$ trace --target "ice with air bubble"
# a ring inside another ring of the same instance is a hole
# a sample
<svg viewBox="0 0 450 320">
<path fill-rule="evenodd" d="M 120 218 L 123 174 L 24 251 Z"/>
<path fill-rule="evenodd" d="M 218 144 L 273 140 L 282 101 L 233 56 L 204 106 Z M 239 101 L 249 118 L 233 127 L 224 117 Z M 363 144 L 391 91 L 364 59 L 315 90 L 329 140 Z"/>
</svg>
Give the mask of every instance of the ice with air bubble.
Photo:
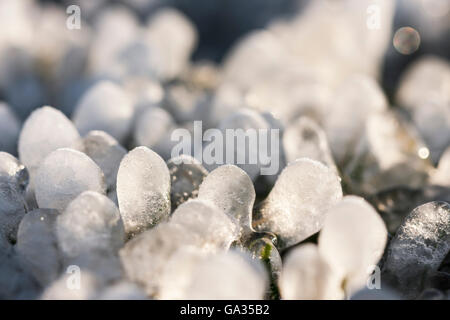
<svg viewBox="0 0 450 320">
<path fill-rule="evenodd" d="M 208 174 L 208 172 L 197 159 L 187 155 L 182 155 L 170 159 L 167 163 L 171 177 L 171 206 L 173 211 L 180 205 L 190 199 L 194 199 L 198 196 L 199 188 L 203 180 Z"/>
<path fill-rule="evenodd" d="M 72 200 L 73 200 L 80 194 L 85 191 L 94 191 L 103 194 L 107 191 L 103 173 L 94 161 L 85 154 L 75 150 L 66 148 L 62 148 L 53 152 L 44 159 L 36 174 L 35 181 L 35 194 L 37 202 L 40 208 L 47 208 L 56 209 L 62 213 Z"/>
<path fill-rule="evenodd" d="M 255 192 L 253 184 L 246 172 L 234 165 L 223 165 L 209 173 L 203 181 L 200 187 L 198 195 L 199 200 L 207 201 L 212 203 L 224 212 L 238 224 L 239 232 L 241 238 L 245 238 L 251 235 L 253 231 L 252 224 L 252 209 L 255 199 Z"/>
<path fill-rule="evenodd" d="M 156 153 L 146 147 L 137 147 L 129 152 L 121 161 L 117 177 L 117 196 L 120 210 L 127 235 L 131 236 L 154 226 L 160 222 L 166 220 L 170 214 L 170 174 L 166 164 L 162 158 Z"/>
<path fill-rule="evenodd" d="M 426 279 L 432 272 L 437 270 L 450 250 L 450 205 L 445 202 L 436 202 L 427 203 L 417 207 L 407 216 L 397 231 L 394 237 L 390 242 L 386 252 L 385 262 L 383 268 L 383 273 L 386 278 L 401 294 L 407 298 L 417 298 L 423 288 Z"/>
<path fill-rule="evenodd" d="M 113 253 L 117 253 L 119 249 L 123 246 L 125 235 L 123 223 L 119 211 L 113 202 L 106 196 L 93 191 L 85 191 L 75 198 L 57 218 L 55 229 L 58 241 L 58 245 L 62 253 L 67 257 L 71 258 L 76 257 L 85 252 L 100 250 Z"/>
<path fill-rule="evenodd" d="M 279 248 L 285 248 L 295 244 L 307 238 L 320 230 L 323 224 L 328 210 L 342 198 L 342 190 L 339 176 L 331 169 L 319 162 L 305 158 L 301 158 L 290 164 L 284 169 L 278 178 L 274 187 L 267 197 L 256 210 L 253 223 L 256 230 L 274 232 L 280 239 Z"/>
</svg>

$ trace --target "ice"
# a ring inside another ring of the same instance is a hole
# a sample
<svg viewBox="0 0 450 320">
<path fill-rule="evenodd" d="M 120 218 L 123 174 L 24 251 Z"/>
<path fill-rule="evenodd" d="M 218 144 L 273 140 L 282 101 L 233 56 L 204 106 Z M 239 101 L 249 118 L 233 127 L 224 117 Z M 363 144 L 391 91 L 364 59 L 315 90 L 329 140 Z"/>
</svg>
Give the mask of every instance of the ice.
<svg viewBox="0 0 450 320">
<path fill-rule="evenodd" d="M 208 175 L 208 171 L 203 167 L 199 161 L 192 157 L 187 155 L 183 155 L 170 159 L 167 163 L 171 177 L 171 206 L 173 211 L 180 205 L 190 199 L 196 198 L 198 195 L 200 185 L 205 177 Z"/>
<path fill-rule="evenodd" d="M 439 160 L 439 163 L 436 171 L 432 174 L 431 178 L 431 182 L 434 184 L 439 185 L 450 187 L 450 147 L 447 147 L 447 148 Z"/>
<path fill-rule="evenodd" d="M 79 269 L 79 275 L 75 273 L 70 273 L 68 272 L 63 274 L 55 281 L 50 284 L 43 292 L 40 298 L 42 300 L 86 300 L 93 299 L 96 295 L 101 286 L 93 274 L 85 270 Z"/>
<path fill-rule="evenodd" d="M 80 138 L 77 130 L 70 120 L 59 111 L 49 106 L 45 106 L 34 111 L 26 120 L 21 131 L 18 144 L 19 157 L 21 161 L 30 171 L 30 175 L 34 175 L 37 169 L 46 156 L 56 149 L 67 147 L 75 147 Z"/>
<path fill-rule="evenodd" d="M 383 287 L 380 289 L 375 290 L 367 288 L 362 289 L 350 297 L 350 300 L 401 300 L 400 296 L 391 288 L 385 288 L 385 286 L 381 286 Z"/>
<path fill-rule="evenodd" d="M 121 281 L 103 289 L 95 298 L 95 300 L 146 300 L 147 298 L 145 294 L 139 287 L 134 284 L 130 282 L 125 281 Z"/>
<path fill-rule="evenodd" d="M 330 207 L 321 231 L 319 235 L 318 246 L 320 255 L 324 258 L 340 278 L 348 296 L 365 286 L 370 275 L 383 254 L 387 240 L 387 230 L 383 221 L 374 208 L 362 198 L 354 196 L 346 196 L 334 206 Z"/>
<path fill-rule="evenodd" d="M 147 295 L 154 296 L 158 293 L 160 279 L 162 271 L 170 258 L 176 250 L 183 246 L 195 245 L 194 239 L 187 234 L 182 226 L 178 224 L 166 223 L 161 223 L 154 228 L 147 230 L 128 241 L 120 251 L 120 259 L 127 279 L 143 287 Z"/>
<path fill-rule="evenodd" d="M 183 299 L 192 300 L 202 300 L 206 299 L 217 300 L 259 300 L 263 298 L 268 286 L 268 281 L 267 276 L 264 271 L 263 266 L 246 254 L 233 251 L 229 251 L 213 255 L 199 262 L 194 269 L 190 283 L 185 291 Z"/>
<path fill-rule="evenodd" d="M 17 239 L 17 243 L 15 247 L 18 254 L 24 259 L 26 268 L 34 277 L 43 288 L 58 278 L 61 267 L 61 258 L 58 250 L 57 241 L 54 229 L 58 211 L 50 209 L 36 209 L 26 214 L 19 225 Z"/>
<path fill-rule="evenodd" d="M 142 113 L 136 121 L 136 124 L 133 135 L 134 139 L 134 144 L 137 146 L 145 146 L 151 149 L 157 153 L 163 158 L 166 159 L 170 158 L 172 142 L 170 138 L 172 132 L 176 125 L 170 114 L 166 111 L 158 107 L 151 107 L 142 112 Z"/>
<path fill-rule="evenodd" d="M 228 164 L 234 164 L 241 168 L 254 180 L 260 175 L 262 166 L 267 165 L 261 161 L 267 151 L 261 149 L 261 138 L 259 134 L 259 130 L 267 130 L 267 146 L 271 146 L 270 133 L 270 124 L 266 121 L 262 115 L 255 111 L 250 109 L 242 109 L 232 114 L 220 122 L 219 127 L 225 140 L 223 143 L 223 150 L 214 150 L 223 156 L 223 160 Z M 208 163 L 205 162 L 205 168 L 211 171 L 219 166 L 221 163 Z M 240 145 L 239 133 L 238 129 L 242 129 L 245 136 L 245 145 Z M 248 130 L 253 131 L 258 139 L 251 139 L 251 135 L 246 133 Z M 232 161 L 228 160 L 228 153 L 232 153 Z M 226 135 L 228 130 L 234 134 L 230 136 Z M 276 153 L 279 150 L 273 150 L 272 153 Z M 233 136 L 238 136 L 237 140 Z M 229 143 L 232 147 L 227 146 Z M 208 148 L 207 144 L 204 148 Z M 232 142 L 228 140 L 233 139 Z"/>
<path fill-rule="evenodd" d="M 9 153 L 0 151 L 0 176 L 8 180 L 20 191 L 24 193 L 27 186 L 29 182 L 29 174 L 27 168 L 16 158 Z"/>
<path fill-rule="evenodd" d="M 57 219 L 56 228 L 56 233 L 59 246 L 63 254 L 67 257 L 77 257 L 82 253 L 97 250 L 103 250 L 107 252 L 116 253 L 123 245 L 125 237 L 123 223 L 119 211 L 113 202 L 105 196 L 93 191 L 85 191 L 71 201 L 67 207 Z"/>
<path fill-rule="evenodd" d="M 117 179 L 117 194 L 120 212 L 122 217 L 127 235 L 131 236 L 151 227 L 168 218 L 170 214 L 170 173 L 163 159 L 157 154 L 146 147 L 137 147 L 131 151 L 123 158 L 119 168 Z"/>
<path fill-rule="evenodd" d="M 161 57 L 164 57 L 163 63 L 157 65 L 158 69 L 159 79 L 166 81 L 170 80 L 179 75 L 187 66 L 191 55 L 197 43 L 197 33 L 194 26 L 184 14 L 175 9 L 169 8 L 162 8 L 154 13 L 148 20 L 146 33 L 147 41 L 155 47 Z"/>
<path fill-rule="evenodd" d="M 370 115 L 387 109 L 388 105 L 387 100 L 382 90 L 373 78 L 362 75 L 354 75 L 343 82 L 334 95 L 328 113 L 324 119 L 324 127 L 328 137 L 332 151 L 337 163 L 341 164 L 345 162 L 348 156 L 353 154 L 359 138 L 363 134 L 367 122 Z"/>
<path fill-rule="evenodd" d="M 396 103 L 409 111 L 417 128 L 429 147 L 433 161 L 437 162 L 442 153 L 450 143 L 450 111 L 448 107 L 450 100 L 450 64 L 446 61 L 438 57 L 428 55 L 419 59 L 410 66 L 402 77 L 396 95 Z"/>
<path fill-rule="evenodd" d="M 5 237 L 10 241 L 15 242 L 16 238 L 17 229 L 21 220 L 26 212 L 25 189 L 28 183 L 28 171 L 15 157 L 5 152 L 0 152 L 0 234 Z"/>
<path fill-rule="evenodd" d="M 206 92 L 198 89 L 188 87 L 187 85 L 181 84 L 176 84 L 167 88 L 166 95 L 166 104 L 168 109 L 174 117 L 177 122 L 181 123 L 189 121 L 202 120 L 208 117 L 209 101 L 209 97 Z"/>
<path fill-rule="evenodd" d="M 227 215 L 237 222 L 239 226 L 239 233 L 241 238 L 246 238 L 253 232 L 252 225 L 252 210 L 255 199 L 255 192 L 253 184 L 249 176 L 241 169 L 233 165 L 223 165 L 209 173 L 203 181 L 200 187 L 198 195 L 198 200 L 208 201 L 212 203 L 220 209 L 224 211 Z"/>
<path fill-rule="evenodd" d="M 96 248 L 95 249 L 91 246 L 90 250 L 85 250 L 79 255 L 73 258 L 65 258 L 63 269 L 67 271 L 70 266 L 76 266 L 90 273 L 95 277 L 97 282 L 102 285 L 106 285 L 121 280 L 124 275 L 120 259 L 116 253 L 111 252 L 111 249 L 103 250 Z"/>
<path fill-rule="evenodd" d="M 22 266 L 20 259 L 13 250 L 2 250 L 0 247 L 0 299 L 4 300 L 21 299 L 35 299 L 38 294 L 39 287 L 35 280 Z"/>
<path fill-rule="evenodd" d="M 199 262 L 205 259 L 208 257 L 205 252 L 193 246 L 184 246 L 175 251 L 166 264 L 161 274 L 160 285 L 160 290 L 158 298 L 164 300 L 168 300 L 183 299 L 185 296 L 191 281 L 192 275 Z"/>
<path fill-rule="evenodd" d="M 365 131 L 359 143 L 354 157 L 344 170 L 345 176 L 349 178 L 348 184 L 350 188 L 356 192 L 369 194 L 392 187 L 403 186 L 414 188 L 422 187 L 427 180 L 429 173 L 432 168 L 429 157 L 429 151 L 414 128 L 404 118 L 401 114 L 390 111 L 373 114 L 367 119 Z"/>
<path fill-rule="evenodd" d="M 18 154 L 17 153 L 17 144 L 20 131 L 21 127 L 21 123 L 11 109 L 7 104 L 0 101 L 0 151 L 4 151 L 14 155 Z"/>
<path fill-rule="evenodd" d="M 307 238 L 321 229 L 326 216 L 327 211 L 342 198 L 342 191 L 340 183 L 340 179 L 333 170 L 328 168 L 319 162 L 306 158 L 302 158 L 290 164 L 284 169 L 278 178 L 274 187 L 268 196 L 256 211 L 253 224 L 258 231 L 269 231 L 275 233 L 278 237 L 280 241 L 277 248 L 282 249 L 295 244 Z"/>
<path fill-rule="evenodd" d="M 179 206 L 174 212 L 171 218 L 170 223 L 181 225 L 189 236 L 195 238 L 195 242 L 200 247 L 208 251 L 214 251 L 218 249 L 228 249 L 233 241 L 238 237 L 238 227 L 234 221 L 220 209 L 208 202 L 200 200 L 190 200 Z"/>
<path fill-rule="evenodd" d="M 283 136 L 283 145 L 287 163 L 289 163 L 304 157 L 321 162 L 331 169 L 338 173 L 337 169 L 331 154 L 328 144 L 327 138 L 323 130 L 315 121 L 310 118 L 305 116 L 298 119 L 285 129 Z"/>
<path fill-rule="evenodd" d="M 286 300 L 318 300 L 339 299 L 343 299 L 343 293 L 338 278 L 328 263 L 322 258 L 316 245 L 311 243 L 307 243 L 294 248 L 285 257 L 282 271 L 279 282 L 280 289 L 282 298 Z"/>
<path fill-rule="evenodd" d="M 450 249 L 450 205 L 445 202 L 439 202 L 435 201 L 424 204 L 414 209 L 404 221 L 391 241 L 387 249 L 385 262 L 383 268 L 385 279 L 393 285 L 407 298 L 414 298 L 418 296 L 423 288 L 424 282 L 429 274 L 437 269 L 448 253 Z"/>
<path fill-rule="evenodd" d="M 85 135 L 92 130 L 100 130 L 105 131 L 121 143 L 124 143 L 130 132 L 134 114 L 134 109 L 131 100 L 122 88 L 110 81 L 101 81 L 94 85 L 81 97 L 79 102 L 75 108 L 72 118 L 75 125 L 78 129 L 81 135 Z"/>
<path fill-rule="evenodd" d="M 100 168 L 104 174 L 108 191 L 115 190 L 116 184 L 117 174 L 121 160 L 125 156 L 127 152 L 114 138 L 104 131 L 90 131 L 87 135 L 83 137 L 83 152 L 87 154 Z"/>
<path fill-rule="evenodd" d="M 95 191 L 105 195 L 106 187 L 104 180 L 104 176 L 100 168 L 96 165 L 94 161 L 85 154 L 78 151 L 66 148 L 62 148 L 53 152 L 44 159 L 36 174 L 35 185 L 35 193 L 37 202 L 40 208 L 47 208 L 56 209 L 60 212 L 63 212 L 70 202 L 75 199 L 78 195 L 85 191 Z"/>
</svg>

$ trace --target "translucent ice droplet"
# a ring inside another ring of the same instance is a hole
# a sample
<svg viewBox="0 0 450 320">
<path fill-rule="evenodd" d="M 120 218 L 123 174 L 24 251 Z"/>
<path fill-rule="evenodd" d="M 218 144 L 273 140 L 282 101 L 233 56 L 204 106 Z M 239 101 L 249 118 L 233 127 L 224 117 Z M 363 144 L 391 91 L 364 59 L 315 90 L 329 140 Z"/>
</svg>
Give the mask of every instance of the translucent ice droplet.
<svg viewBox="0 0 450 320">
<path fill-rule="evenodd" d="M 247 237 L 253 232 L 251 218 L 252 210 L 255 199 L 255 192 L 253 184 L 249 176 L 241 169 L 233 165 L 224 165 L 214 170 L 207 175 L 200 186 L 198 197 L 199 200 L 209 201 L 222 210 L 239 224 L 239 232 L 241 237 Z"/>
<path fill-rule="evenodd" d="M 211 203 L 200 200 L 191 200 L 184 203 L 175 210 L 170 221 L 173 223 L 181 225 L 189 236 L 196 238 L 196 243 L 201 247 L 207 250 L 228 249 L 233 241 L 237 238 L 238 235 L 236 223 L 220 209 Z"/>
<path fill-rule="evenodd" d="M 158 293 L 161 273 L 167 262 L 177 249 L 183 246 L 190 245 L 195 245 L 194 239 L 188 236 L 182 226 L 178 224 L 166 223 L 161 223 L 154 228 L 147 230 L 128 241 L 120 251 L 120 257 L 125 274 L 128 279 L 142 286 L 148 295 L 153 296 Z"/>
<path fill-rule="evenodd" d="M 196 198 L 198 195 L 199 188 L 204 178 L 208 175 L 208 171 L 203 167 L 199 161 L 192 157 L 187 155 L 183 155 L 170 159 L 167 163 L 171 177 L 171 202 L 172 210 L 174 210 L 180 205 L 190 199 Z"/>
<path fill-rule="evenodd" d="M 114 83 L 106 81 L 103 81 L 96 84 L 92 87 L 84 94 L 75 108 L 73 116 L 73 121 L 82 135 L 86 134 L 92 130 L 101 130 L 106 132 L 122 143 L 127 137 L 131 128 L 134 113 L 134 109 L 131 101 L 123 89 Z"/>
<path fill-rule="evenodd" d="M 267 275 L 264 271 L 263 266 L 246 254 L 232 251 L 213 255 L 199 262 L 193 272 L 190 284 L 185 292 L 183 299 L 189 299 L 235 300 L 247 299 L 256 300 L 263 299 L 268 283 Z"/>
<path fill-rule="evenodd" d="M 35 185 L 35 193 L 37 202 L 40 208 L 47 208 L 56 209 L 62 213 L 68 204 L 84 191 L 95 191 L 105 195 L 106 188 L 103 173 L 93 160 L 83 153 L 71 149 L 63 148 L 53 152 L 44 159 L 36 174 Z"/>
<path fill-rule="evenodd" d="M 418 296 L 423 288 L 425 279 L 431 272 L 436 270 L 449 252 L 450 248 L 450 205 L 445 202 L 429 202 L 414 209 L 404 221 L 391 241 L 388 247 L 383 271 L 386 277 L 402 294 L 408 298 L 414 298 Z"/>
<path fill-rule="evenodd" d="M 74 147 L 81 138 L 77 130 L 70 120 L 59 111 L 51 107 L 46 106 L 35 110 L 27 119 L 24 124 L 19 137 L 18 150 L 20 159 L 25 166 L 30 170 L 32 176 L 46 156 L 56 149 L 67 147 Z"/>
<path fill-rule="evenodd" d="M 119 168 L 120 162 L 127 152 L 112 136 L 103 131 L 90 131 L 83 139 L 83 150 L 100 168 L 103 171 L 107 185 L 108 190 L 115 190 L 116 186 L 117 173 Z"/>
<path fill-rule="evenodd" d="M 319 162 L 306 158 L 302 158 L 288 165 L 282 172 L 278 178 L 271 192 L 258 209 L 254 218 L 254 225 L 257 230 L 262 231 L 269 231 L 275 233 L 278 237 L 280 241 L 278 248 L 284 248 L 293 245 L 307 238 L 321 229 L 328 210 L 342 198 L 342 191 L 340 183 L 340 179 L 333 170 L 328 168 Z"/>
<path fill-rule="evenodd" d="M 131 151 L 123 158 L 119 168 L 117 179 L 117 194 L 120 212 L 124 222 L 126 232 L 129 236 L 142 231 L 155 225 L 161 221 L 167 219 L 170 213 L 170 173 L 163 159 L 157 154 L 146 147 L 137 147 Z"/>
<path fill-rule="evenodd" d="M 175 127 L 175 123 L 171 115 L 163 109 L 158 107 L 151 107 L 142 112 L 142 113 L 136 121 L 136 125 L 134 129 L 134 144 L 137 146 L 145 146 L 152 149 L 162 157 L 166 159 L 170 157 L 172 143 L 170 139 L 170 135 Z"/>
<path fill-rule="evenodd" d="M 383 221 L 374 208 L 362 198 L 354 196 L 347 196 L 329 210 L 319 236 L 319 251 L 321 255 L 337 273 L 345 284 L 346 291 L 351 293 L 364 287 L 368 278 L 374 267 L 378 262 L 382 255 L 387 241 L 387 230 Z"/>
<path fill-rule="evenodd" d="M 387 108 L 387 100 L 382 90 L 375 80 L 369 77 L 360 75 L 356 75 L 347 79 L 337 90 L 325 119 L 325 127 L 332 151 L 338 164 L 345 161 L 345 157 L 353 153 L 360 136 L 363 134 L 367 119 L 372 113 L 382 111 Z"/>
<path fill-rule="evenodd" d="M 241 109 L 221 121 L 219 126 L 224 138 L 222 150 L 215 150 L 216 155 L 218 151 L 222 156 L 221 162 L 214 161 L 212 164 L 204 160 L 207 169 L 211 171 L 223 163 L 234 164 L 241 168 L 254 180 L 261 174 L 261 168 L 267 166 L 263 161 L 263 156 L 267 157 L 268 153 L 271 148 L 275 148 L 271 143 L 271 139 L 270 125 L 263 116 L 254 110 L 246 109 Z M 210 152 L 208 144 L 203 150 L 203 154 Z M 272 150 L 271 160 L 275 155 L 279 150 Z M 266 148 L 262 149 L 263 138 L 267 139 L 265 144 Z M 260 129 L 267 133 L 267 136 L 260 135 Z M 213 141 L 210 145 L 215 145 Z M 229 155 L 233 156 L 230 159 Z"/>
<path fill-rule="evenodd" d="M 343 293 L 341 289 L 338 277 L 334 274 L 332 269 L 320 254 L 316 244 L 308 243 L 295 248 L 289 252 L 285 259 L 279 282 L 282 299 L 305 300 L 338 299 L 343 298 Z"/>
<path fill-rule="evenodd" d="M 91 191 L 87 191 L 82 193 L 72 201 L 69 204 L 62 214 L 57 218 L 56 231 L 59 246 L 63 254 L 67 257 L 75 257 L 79 255 L 83 252 L 89 252 L 95 250 L 103 250 L 107 252 L 116 253 L 122 246 L 124 242 L 124 229 L 122 220 L 118 210 L 113 202 L 105 196 L 96 192 Z"/>
<path fill-rule="evenodd" d="M 297 159 L 306 157 L 323 163 L 324 164 L 337 172 L 337 169 L 334 163 L 325 133 L 315 121 L 307 117 L 301 117 L 285 129 L 283 136 L 283 144 L 287 163 L 295 161 Z"/>
<path fill-rule="evenodd" d="M 55 222 L 58 215 L 58 211 L 50 209 L 36 209 L 26 214 L 19 225 L 16 248 L 18 254 L 25 260 L 26 268 L 35 278 L 39 282 L 41 286 L 45 286 L 56 280 L 59 274 L 61 266 L 61 260 L 57 245 L 56 236 L 54 230 Z"/>
<path fill-rule="evenodd" d="M 20 131 L 21 127 L 21 123 L 13 112 L 7 104 L 0 102 L 0 151 L 5 151 L 12 154 L 17 155 L 17 144 Z"/>
</svg>

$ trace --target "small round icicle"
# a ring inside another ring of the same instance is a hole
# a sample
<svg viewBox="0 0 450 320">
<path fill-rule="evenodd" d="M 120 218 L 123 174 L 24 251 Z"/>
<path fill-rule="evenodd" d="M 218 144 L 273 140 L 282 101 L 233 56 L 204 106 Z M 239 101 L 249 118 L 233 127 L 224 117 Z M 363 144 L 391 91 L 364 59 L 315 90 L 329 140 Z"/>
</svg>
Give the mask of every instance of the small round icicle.
<svg viewBox="0 0 450 320">
<path fill-rule="evenodd" d="M 105 195 L 106 187 L 103 173 L 93 160 L 83 153 L 72 149 L 63 148 L 55 151 L 46 157 L 36 173 L 35 186 L 35 193 L 37 202 L 40 208 L 56 209 L 60 212 L 64 211 L 68 204 L 84 191 L 95 191 Z"/>
<path fill-rule="evenodd" d="M 73 122 L 83 136 L 92 130 L 101 130 L 106 132 L 122 143 L 129 135 L 134 114 L 134 109 L 131 100 L 122 88 L 110 81 L 101 81 L 93 86 L 84 94 L 75 108 L 73 116 Z"/>
<path fill-rule="evenodd" d="M 383 254 L 387 240 L 387 229 L 382 219 L 373 207 L 362 198 L 355 196 L 346 196 L 338 203 L 334 207 L 330 208 L 319 236 L 318 245 L 320 254 L 324 258 L 340 277 L 345 285 L 345 289 L 348 296 L 365 286 L 370 275 Z"/>
<path fill-rule="evenodd" d="M 316 245 L 311 243 L 308 243 L 297 247 L 288 253 L 284 261 L 283 267 L 280 278 L 279 283 L 282 298 L 289 300 L 309 300 L 338 299 L 343 298 L 343 294 L 338 277 L 334 274 L 332 269 L 324 259 L 322 258 Z"/>
<path fill-rule="evenodd" d="M 255 192 L 252 180 L 243 170 L 234 165 L 223 165 L 208 174 L 200 186 L 198 197 L 199 200 L 209 201 L 222 210 L 239 224 L 239 232 L 241 238 L 245 238 L 251 235 L 254 231 L 252 228 L 252 210 L 255 199 Z"/>
<path fill-rule="evenodd" d="M 170 174 L 166 164 L 162 158 L 156 153 L 146 147 L 137 147 L 128 153 L 121 161 L 117 177 L 117 195 L 119 206 L 126 232 L 129 237 L 156 225 L 161 221 L 166 220 L 170 214 Z"/>
<path fill-rule="evenodd" d="M 35 110 L 27 119 L 24 124 L 19 137 L 18 148 L 19 156 L 21 161 L 28 169 L 31 175 L 35 172 L 45 157 L 55 150 L 61 148 L 67 148 L 76 146 L 80 138 L 78 131 L 72 123 L 63 113 L 56 109 L 48 106 L 43 107 Z"/>
<path fill-rule="evenodd" d="M 96 249 L 115 254 L 123 245 L 125 237 L 123 223 L 118 210 L 113 202 L 104 195 L 91 191 L 86 191 L 81 194 L 70 203 L 61 215 L 57 217 L 56 232 L 59 246 L 65 257 L 72 258 L 79 256 L 82 252 L 92 252 Z"/>
<path fill-rule="evenodd" d="M 256 211 L 254 225 L 258 231 L 268 231 L 277 234 L 279 242 L 278 246 L 280 250 L 300 242 L 317 232 L 321 229 L 328 210 L 342 198 L 340 179 L 333 170 L 327 167 L 320 162 L 305 158 L 301 158 L 290 164 L 284 169 L 278 178 L 271 192 Z"/>
<path fill-rule="evenodd" d="M 445 257 L 449 254 L 450 248 L 450 206 L 447 202 L 433 201 L 417 207 L 407 216 L 391 241 L 387 249 L 385 262 L 383 268 L 383 273 L 390 283 L 394 285 L 397 290 L 407 298 L 416 298 L 424 288 L 424 279 L 432 272 L 438 269 Z"/>
</svg>

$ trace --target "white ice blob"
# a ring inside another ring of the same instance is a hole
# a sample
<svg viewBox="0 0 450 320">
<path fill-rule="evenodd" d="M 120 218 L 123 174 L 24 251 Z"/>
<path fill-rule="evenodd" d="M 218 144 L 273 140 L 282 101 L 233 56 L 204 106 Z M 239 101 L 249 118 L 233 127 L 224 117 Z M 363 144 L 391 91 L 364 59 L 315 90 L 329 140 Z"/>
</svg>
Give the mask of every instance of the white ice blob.
<svg viewBox="0 0 450 320">
<path fill-rule="evenodd" d="M 56 209 L 62 213 L 68 204 L 84 191 L 95 191 L 105 195 L 106 189 L 103 173 L 93 160 L 83 153 L 78 151 L 66 148 L 62 148 L 53 152 L 44 159 L 36 174 L 35 185 L 35 193 L 37 202 L 40 208 L 47 208 Z"/>
<path fill-rule="evenodd" d="M 153 151 L 145 147 L 137 147 L 128 153 L 121 161 L 117 177 L 117 196 L 120 210 L 124 223 L 126 233 L 131 236 L 155 225 L 169 217 L 171 204 L 170 203 L 170 173 L 163 159 Z"/>
<path fill-rule="evenodd" d="M 75 108 L 72 118 L 74 123 L 83 136 L 92 130 L 101 130 L 106 132 L 123 144 L 130 132 L 134 114 L 134 108 L 130 98 L 122 88 L 110 81 L 101 81 L 89 89 L 81 98 L 78 104 Z"/>
<path fill-rule="evenodd" d="M 270 231 L 276 234 L 280 240 L 279 248 L 284 248 L 295 244 L 303 240 L 317 232 L 321 229 L 328 210 L 342 198 L 342 190 L 339 178 L 334 171 L 321 163 L 307 158 L 301 158 L 287 166 L 282 172 L 278 178 L 272 190 L 260 207 L 254 219 L 254 225 L 257 230 L 264 231 Z"/>
</svg>

